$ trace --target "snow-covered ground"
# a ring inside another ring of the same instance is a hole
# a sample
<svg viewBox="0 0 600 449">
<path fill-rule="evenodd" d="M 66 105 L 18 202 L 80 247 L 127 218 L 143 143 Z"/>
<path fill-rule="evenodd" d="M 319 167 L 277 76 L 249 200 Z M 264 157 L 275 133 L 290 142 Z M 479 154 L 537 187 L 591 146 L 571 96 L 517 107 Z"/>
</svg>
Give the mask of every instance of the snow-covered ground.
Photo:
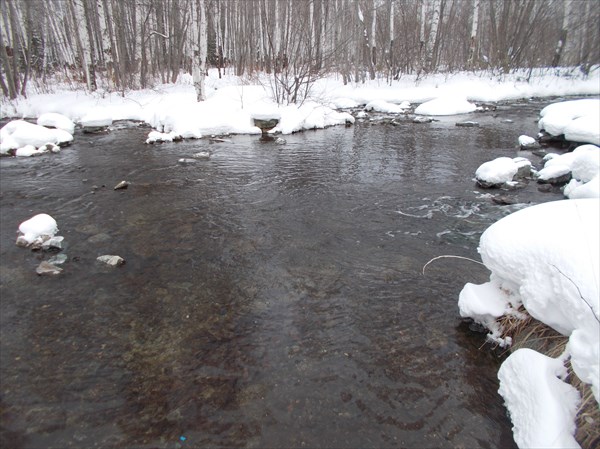
<svg viewBox="0 0 600 449">
<path fill-rule="evenodd" d="M 0 105 L 0 117 L 39 118 L 39 124 L 54 126 L 72 134 L 70 122 L 85 126 L 105 126 L 117 120 L 141 120 L 151 125 L 158 132 L 181 138 L 196 138 L 206 135 L 233 134 L 258 134 L 262 131 L 253 124 L 253 118 L 278 118 L 279 124 L 269 132 L 287 134 L 298 131 L 354 122 L 354 117 L 339 109 L 363 106 L 368 110 L 400 114 L 415 106 L 415 114 L 432 115 L 451 115 L 471 112 L 476 109 L 475 102 L 488 102 L 533 97 L 600 94 L 600 68 L 595 68 L 587 78 L 572 70 L 568 77 L 554 69 L 532 72 L 527 83 L 528 72 L 497 76 L 486 73 L 460 73 L 452 75 L 432 75 L 422 78 L 407 75 L 399 80 L 388 83 L 385 79 L 370 80 L 364 83 L 344 85 L 340 77 L 332 76 L 317 80 L 311 88 L 309 100 L 300 105 L 278 105 L 273 101 L 271 84 L 266 76 L 257 76 L 250 80 L 228 75 L 219 78 L 216 70 L 211 69 L 206 80 L 208 99 L 198 104 L 190 75 L 183 73 L 175 84 L 165 84 L 149 89 L 121 93 L 99 91 L 94 93 L 57 87 L 54 93 L 34 94 L 9 103 L 5 98 Z M 573 112 L 570 119 L 575 119 L 573 134 L 577 136 L 579 127 L 593 127 L 595 115 L 585 120 Z M 21 147 L 30 142 L 6 142 L 6 137 L 2 135 L 2 152 Z M 555 123 L 550 109 L 545 121 Z M 599 126 L 596 122 L 595 135 Z"/>
<path fill-rule="evenodd" d="M 571 173 L 573 180 L 564 188 L 565 195 L 574 199 L 532 206 L 509 215 L 490 227 L 482 236 L 479 249 L 483 262 L 491 271 L 490 281 L 482 285 L 467 284 L 459 296 L 460 315 L 471 317 L 490 329 L 490 337 L 502 345 L 510 345 L 496 319 L 503 315 L 521 316 L 518 307 L 522 304 L 529 314 L 569 337 L 567 351 L 558 359 L 552 359 L 530 350 L 517 350 L 505 361 L 499 373 L 502 394 L 513 419 L 515 439 L 520 447 L 576 447 L 573 422 L 579 399 L 578 392 L 561 380 L 564 375 L 563 363 L 568 357 L 579 379 L 592 385 L 595 398 L 599 398 L 599 367 L 600 347 L 598 271 L 599 242 L 598 155 L 600 140 L 600 100 L 591 99 L 581 103 L 550 105 L 541 112 L 540 127 L 555 135 L 564 134 L 574 141 L 596 145 L 583 145 L 568 155 L 550 157 L 538 175 L 543 177 L 557 168 Z M 600 68 L 595 68 L 589 77 L 576 76 L 564 77 L 551 70 L 533 73 L 528 83 L 525 72 L 497 77 L 486 74 L 433 75 L 422 79 L 406 76 L 389 84 L 382 79 L 344 86 L 340 78 L 333 76 L 317 81 L 312 88 L 311 99 L 300 105 L 278 105 L 271 99 L 269 82 L 258 76 L 252 84 L 229 75 L 221 79 L 211 70 L 207 79 L 209 98 L 198 104 L 189 74 L 181 76 L 178 83 L 124 94 L 100 92 L 92 93 L 65 89 L 49 94 L 31 94 L 28 98 L 9 103 L 3 100 L 0 108 L 2 117 L 39 118 L 37 126 L 18 119 L 9 123 L 0 131 L 0 153 L 16 150 L 22 154 L 38 154 L 38 148 L 71 141 L 73 122 L 83 126 L 105 126 L 116 120 L 130 119 L 148 122 L 155 130 L 148 135 L 148 143 L 219 134 L 258 134 L 262 131 L 254 125 L 253 119 L 277 118 L 280 123 L 270 132 L 288 134 L 297 131 L 355 122 L 354 117 L 342 109 L 362 106 L 366 109 L 401 115 L 414 106 L 416 115 L 447 115 L 469 113 L 476 109 L 475 103 L 534 97 L 580 95 L 600 96 Z M 522 167 L 529 168 L 532 162 L 519 158 L 500 158 L 480 166 L 476 178 L 493 183 L 510 183 Z M 21 224 L 22 243 L 26 244 L 42 235 L 54 236 L 57 224 L 48 216 L 38 216 L 34 221 Z M 529 145 L 535 142 L 521 135 L 519 144 Z"/>
</svg>

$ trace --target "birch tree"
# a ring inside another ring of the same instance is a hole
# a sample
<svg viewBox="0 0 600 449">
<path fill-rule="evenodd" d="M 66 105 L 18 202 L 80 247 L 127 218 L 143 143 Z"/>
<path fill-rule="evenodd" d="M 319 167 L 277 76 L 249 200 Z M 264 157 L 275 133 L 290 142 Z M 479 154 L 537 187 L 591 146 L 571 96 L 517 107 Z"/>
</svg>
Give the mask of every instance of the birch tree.
<svg viewBox="0 0 600 449">
<path fill-rule="evenodd" d="M 205 82 L 207 51 L 207 25 L 205 0 L 196 0 L 196 10 L 198 22 L 198 29 L 196 42 L 197 50 L 193 60 L 193 82 L 198 102 L 206 100 Z"/>
<path fill-rule="evenodd" d="M 473 68 L 476 57 L 477 40 L 477 36 L 479 20 L 479 16 L 480 0 L 473 0 L 473 7 L 471 28 L 470 37 L 470 41 L 468 59 L 468 67 Z"/>
</svg>

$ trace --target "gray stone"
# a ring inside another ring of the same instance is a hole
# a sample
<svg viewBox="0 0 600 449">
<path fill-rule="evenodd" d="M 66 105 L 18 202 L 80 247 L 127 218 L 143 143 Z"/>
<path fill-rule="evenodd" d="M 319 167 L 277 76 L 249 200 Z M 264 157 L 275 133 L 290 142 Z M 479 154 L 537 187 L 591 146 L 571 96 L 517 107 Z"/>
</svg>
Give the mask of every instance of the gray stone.
<svg viewBox="0 0 600 449">
<path fill-rule="evenodd" d="M 457 122 L 455 125 L 459 127 L 479 127 L 479 123 L 474 121 L 465 121 L 463 122 Z"/>
<path fill-rule="evenodd" d="M 260 119 L 254 118 L 254 125 L 259 128 L 261 129 L 262 133 L 265 133 L 274 128 L 279 123 L 279 119 Z"/>
<path fill-rule="evenodd" d="M 90 237 L 87 241 L 94 244 L 104 242 L 110 240 L 111 238 L 108 234 L 104 233 L 100 233 Z"/>
<path fill-rule="evenodd" d="M 97 261 L 106 264 L 106 265 L 114 267 L 124 265 L 125 261 L 122 257 L 115 255 L 104 255 L 97 257 Z"/>
<path fill-rule="evenodd" d="M 41 276 L 44 275 L 55 275 L 60 274 L 63 270 L 60 268 L 48 262 L 44 261 L 42 261 L 38 267 L 36 269 L 36 273 Z"/>
<path fill-rule="evenodd" d="M 53 257 L 48 260 L 48 263 L 54 265 L 58 265 L 62 264 L 66 262 L 68 258 L 66 254 L 59 254 Z"/>
<path fill-rule="evenodd" d="M 124 180 L 120 182 L 114 187 L 114 191 L 115 190 L 127 189 L 129 185 L 130 184 L 126 181 Z"/>
</svg>

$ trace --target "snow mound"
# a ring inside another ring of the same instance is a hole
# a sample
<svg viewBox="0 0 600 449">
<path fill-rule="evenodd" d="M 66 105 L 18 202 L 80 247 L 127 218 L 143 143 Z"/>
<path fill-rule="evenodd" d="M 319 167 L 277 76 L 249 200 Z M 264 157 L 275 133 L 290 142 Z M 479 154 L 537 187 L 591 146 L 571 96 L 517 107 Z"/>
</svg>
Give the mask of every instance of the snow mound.
<svg viewBox="0 0 600 449">
<path fill-rule="evenodd" d="M 51 129 L 21 120 L 13 120 L 5 125 L 0 131 L 0 153 L 7 153 L 11 150 L 15 150 L 30 145 L 36 147 L 40 147 L 48 143 L 57 144 L 70 142 L 74 139 L 71 134 L 61 129 Z"/>
<path fill-rule="evenodd" d="M 519 145 L 525 147 L 534 145 L 538 142 L 534 138 L 527 135 L 523 135 L 519 136 L 518 141 Z"/>
<path fill-rule="evenodd" d="M 490 161 L 486 162 L 479 167 L 476 171 L 475 176 L 479 183 L 485 185 L 500 185 L 506 183 L 511 182 L 520 169 L 527 167 L 531 167 L 531 162 L 525 158 L 520 157 L 514 158 L 504 157 L 500 157 Z"/>
<path fill-rule="evenodd" d="M 47 214 L 41 213 L 21 223 L 18 229 L 20 234 L 18 238 L 17 242 L 21 241 L 27 245 L 33 244 L 37 240 L 41 240 L 45 237 L 54 237 L 58 230 L 57 223 L 54 218 Z"/>
<path fill-rule="evenodd" d="M 595 193 L 598 189 L 594 187 L 598 182 L 598 177 L 600 174 L 600 148 L 595 145 L 588 144 L 577 147 L 574 151 L 560 155 L 556 155 L 547 159 L 543 169 L 538 172 L 538 179 L 544 181 L 571 173 L 572 179 L 564 190 L 565 196 L 571 198 L 598 197 Z M 579 190 L 579 194 L 574 192 L 588 183 L 592 183 L 584 189 Z"/>
<path fill-rule="evenodd" d="M 422 104 L 417 107 L 414 112 L 418 115 L 431 115 L 436 116 L 453 115 L 469 113 L 476 110 L 476 105 L 469 102 L 465 97 L 453 96 L 446 96 L 444 97 L 440 97 Z"/>
<path fill-rule="evenodd" d="M 175 140 L 181 139 L 181 136 L 174 132 L 167 133 L 163 133 L 156 131 L 151 131 L 148 135 L 146 142 L 148 144 L 159 142 L 172 142 Z"/>
<path fill-rule="evenodd" d="M 479 250 L 483 262 L 492 273 L 487 287 L 500 289 L 511 297 L 510 304 L 516 309 L 518 304 L 522 304 L 531 316 L 571 338 L 569 345 L 572 363 L 579 378 L 585 382 L 591 383 L 594 394 L 598 400 L 600 377 L 598 360 L 600 356 L 600 341 L 597 337 L 600 331 L 599 251 L 599 227 L 600 212 L 598 199 L 576 199 L 539 204 L 516 212 L 500 220 L 488 228 L 481 236 Z M 496 316 L 499 308 L 495 299 L 489 302 L 489 311 L 483 310 L 481 303 L 471 304 L 477 301 L 487 302 L 487 298 L 472 294 L 473 288 L 467 285 L 461 295 L 463 316 L 470 316 L 482 324 L 488 324 L 481 316 Z M 587 341 L 583 348 L 575 342 Z M 469 310 L 477 310 L 477 314 L 469 314 Z"/>
<path fill-rule="evenodd" d="M 51 143 L 48 143 L 36 149 L 33 145 L 26 145 L 16 150 L 15 156 L 20 157 L 28 157 L 42 155 L 50 152 L 55 153 L 60 152 L 60 147 Z"/>
<path fill-rule="evenodd" d="M 50 112 L 48 113 L 44 113 L 39 116 L 37 120 L 37 124 L 41 126 L 50 127 L 63 130 L 71 134 L 74 134 L 75 124 L 67 117 L 61 114 L 57 113 Z"/>
<path fill-rule="evenodd" d="M 584 99 L 580 100 L 574 100 L 550 104 L 543 109 L 540 113 L 539 128 L 554 136 L 564 135 L 566 139 L 575 142 L 592 143 L 596 145 L 600 145 L 600 99 Z"/>
<path fill-rule="evenodd" d="M 562 360 L 551 358 L 530 349 L 523 348 L 516 351 L 505 360 L 498 373 L 500 384 L 499 393 L 504 399 L 513 423 L 513 433 L 515 441 L 520 448 L 580 448 L 574 437 L 576 427 L 574 422 L 580 398 L 578 392 L 575 388 L 561 380 L 567 373 Z"/>
<path fill-rule="evenodd" d="M 372 111 L 384 113 L 397 113 L 395 114 L 406 112 L 406 109 L 410 108 L 410 103 L 405 101 L 400 104 L 396 104 L 392 103 L 382 100 L 374 100 L 368 103 L 367 103 L 364 109 L 367 111 Z"/>
</svg>

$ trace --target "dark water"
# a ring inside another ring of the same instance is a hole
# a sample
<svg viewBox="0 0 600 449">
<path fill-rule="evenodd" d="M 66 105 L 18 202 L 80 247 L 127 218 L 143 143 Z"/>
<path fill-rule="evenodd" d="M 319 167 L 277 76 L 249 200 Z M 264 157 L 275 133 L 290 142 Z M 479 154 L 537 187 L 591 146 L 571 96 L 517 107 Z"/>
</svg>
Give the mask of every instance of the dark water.
<svg viewBox="0 0 600 449">
<path fill-rule="evenodd" d="M 478 165 L 501 155 L 517 156 L 516 139 L 521 134 L 536 135 L 535 119 L 544 102 L 503 105 L 496 112 L 449 118 L 430 124 L 373 125 L 369 122 L 288 136 L 285 146 L 262 141 L 256 136 L 237 136 L 222 144 L 202 140 L 150 146 L 143 143 L 150 129 L 133 126 L 103 135 L 76 134 L 74 144 L 56 155 L 0 159 L 1 424 L 3 448 L 203 448 L 208 447 L 305 448 L 483 448 L 514 447 L 510 426 L 497 390 L 498 357 L 482 346 L 483 337 L 470 332 L 457 313 L 457 297 L 465 282 L 483 282 L 489 274 L 477 264 L 447 258 L 431 264 L 424 276 L 421 267 L 434 256 L 452 254 L 476 258 L 479 235 L 490 223 L 521 206 L 496 206 L 471 181 Z M 59 277 L 37 277 L 35 267 L 54 254 L 35 252 L 14 245 L 19 223 L 42 211 L 56 218 L 69 258 Z M 502 193 L 523 203 L 555 200 L 560 193 L 539 193 L 533 183 L 523 190 Z M 101 254 L 118 254 L 128 261 L 122 268 L 106 269 L 94 261 Z M 202 150 L 211 151 L 211 159 L 182 166 L 176 161 Z M 454 123 L 465 118 L 480 121 L 480 128 L 457 128 Z M 112 190 L 121 179 L 132 183 L 127 190 Z"/>
</svg>

